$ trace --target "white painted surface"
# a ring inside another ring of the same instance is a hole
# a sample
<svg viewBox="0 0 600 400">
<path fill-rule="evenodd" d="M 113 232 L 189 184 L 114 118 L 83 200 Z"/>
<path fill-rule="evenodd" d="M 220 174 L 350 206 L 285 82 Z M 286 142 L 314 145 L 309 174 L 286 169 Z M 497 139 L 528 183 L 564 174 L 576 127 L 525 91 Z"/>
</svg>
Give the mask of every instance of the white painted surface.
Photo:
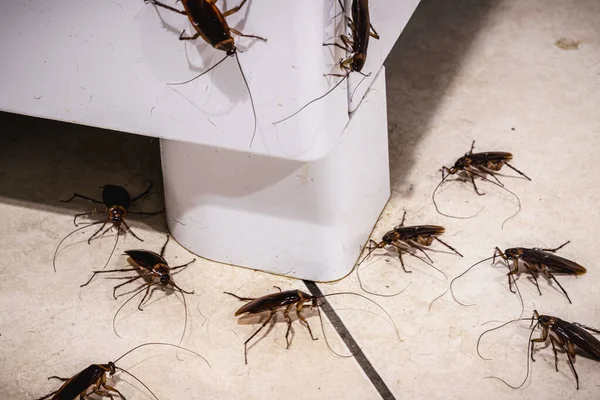
<svg viewBox="0 0 600 400">
<path fill-rule="evenodd" d="M 32 0 L 0 2 L 0 51 L 3 57 L 0 67 L 0 110 L 99 127 L 293 159 L 315 159 L 325 155 L 334 144 L 348 120 L 345 87 L 341 87 L 314 107 L 284 125 L 274 126 L 273 122 L 291 113 L 317 94 L 328 90 L 328 79 L 323 76 L 334 62 L 330 50 L 322 46 L 325 38 L 333 36 L 335 8 L 340 8 L 335 1 L 265 0 L 248 2 L 242 10 L 227 19 L 230 25 L 246 33 L 266 37 L 268 43 L 235 37 L 241 52 L 239 56 L 254 98 L 258 120 L 256 140 L 250 150 L 253 120 L 248 94 L 234 58 L 229 59 L 212 72 L 188 85 L 171 87 L 166 84 L 184 81 L 198 74 L 222 58 L 224 53 L 209 46 L 200 39 L 194 42 L 180 42 L 177 37 L 184 28 L 189 33 L 191 28 L 187 17 L 137 1 L 58 0 L 52 2 Z M 218 3 L 222 10 L 234 7 L 239 2 L 224 1 Z"/>
<path fill-rule="evenodd" d="M 246 33 L 268 38 L 268 43 L 233 35 L 240 50 L 239 57 L 255 103 L 258 127 L 254 144 L 250 147 L 254 123 L 250 99 L 234 58 L 228 59 L 215 70 L 191 83 L 181 86 L 166 85 L 188 80 L 218 62 L 224 54 L 201 40 L 184 42 L 177 40 L 181 30 L 192 32 L 191 26 L 186 16 L 139 1 L 58 0 L 50 2 L 39 0 L 0 2 L 0 54 L 4 55 L 0 68 L 0 110 L 122 131 L 307 162 L 323 157 L 333 148 L 348 120 L 347 85 L 343 84 L 329 95 L 290 120 L 276 126 L 272 123 L 288 116 L 313 99 L 325 92 L 340 79 L 322 75 L 338 71 L 335 65 L 345 55 L 341 49 L 321 46 L 340 34 L 343 25 L 337 0 L 272 0 L 250 1 L 237 13 L 227 18 L 229 25 Z M 366 71 L 377 72 L 416 4 L 417 0 L 402 0 L 400 6 L 391 6 L 392 0 L 371 1 L 372 18 L 382 36 L 380 41 L 372 40 Z M 374 78 L 374 73 L 356 92 L 351 109 L 355 109 Z M 217 3 L 222 11 L 235 7 L 239 2 L 230 0 Z M 167 4 L 182 9 L 181 4 L 166 0 Z"/>
<path fill-rule="evenodd" d="M 366 62 L 361 72 L 371 76 L 365 77 L 357 73 L 350 74 L 348 85 L 349 111 L 352 112 L 356 110 L 366 93 L 369 89 L 380 67 L 387 57 L 396 41 L 418 5 L 420 0 L 369 0 L 370 21 L 373 27 L 380 36 L 379 40 L 370 37 Z M 351 17 L 351 9 L 350 7 L 352 0 L 346 0 L 346 7 L 347 15 Z"/>
<path fill-rule="evenodd" d="M 166 140 L 161 142 L 168 229 L 180 244 L 196 254 L 217 261 L 304 279 L 327 281 L 341 278 L 351 271 L 365 241 L 390 194 L 388 156 L 385 84 L 385 73 L 383 67 L 371 90 L 329 155 L 317 161 L 305 163 L 259 156 Z"/>
</svg>

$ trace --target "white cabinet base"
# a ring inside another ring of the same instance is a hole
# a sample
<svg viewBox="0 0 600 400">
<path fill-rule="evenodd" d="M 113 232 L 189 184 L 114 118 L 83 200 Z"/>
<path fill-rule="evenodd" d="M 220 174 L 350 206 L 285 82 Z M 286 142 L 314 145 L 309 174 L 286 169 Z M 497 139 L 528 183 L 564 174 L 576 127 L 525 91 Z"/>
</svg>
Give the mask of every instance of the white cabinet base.
<svg viewBox="0 0 600 400">
<path fill-rule="evenodd" d="M 351 272 L 359 254 L 390 195 L 387 130 L 385 71 L 383 67 L 332 150 L 326 157 L 313 162 L 302 162 L 280 159 L 176 141 L 160 139 L 168 226 L 174 238 L 182 245 L 195 254 L 216 261 L 298 278 L 319 281 L 337 280 Z"/>
</svg>

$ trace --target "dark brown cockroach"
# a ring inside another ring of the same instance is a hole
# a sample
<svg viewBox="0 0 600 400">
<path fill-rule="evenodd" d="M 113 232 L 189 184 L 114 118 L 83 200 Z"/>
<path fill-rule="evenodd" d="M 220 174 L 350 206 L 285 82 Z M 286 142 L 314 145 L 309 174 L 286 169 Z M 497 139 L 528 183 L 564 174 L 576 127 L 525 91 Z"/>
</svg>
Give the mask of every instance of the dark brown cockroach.
<svg viewBox="0 0 600 400">
<path fill-rule="evenodd" d="M 370 16 L 368 4 L 368 0 L 353 0 L 351 7 L 352 18 L 348 18 L 347 24 L 353 34 L 351 38 L 345 35 L 339 36 L 343 44 L 335 43 L 325 43 L 324 46 L 335 46 L 351 54 L 345 59 L 340 60 L 338 66 L 345 73 L 341 74 L 328 74 L 325 76 L 335 76 L 343 78 L 324 94 L 312 100 L 302 107 L 297 111 L 284 119 L 272 123 L 276 125 L 289 119 L 296 115 L 313 103 L 324 98 L 338 87 L 347 79 L 351 72 L 357 72 L 366 77 L 370 76 L 370 73 L 366 75 L 361 72 L 366 60 L 369 41 L 370 37 L 378 40 L 380 38 L 370 22 Z M 345 16 L 345 9 L 341 0 L 337 0 L 340 6 Z"/>
<path fill-rule="evenodd" d="M 518 274 L 519 270 L 519 259 L 533 279 L 540 295 L 541 291 L 537 279 L 539 274 L 543 275 L 549 280 L 553 280 L 559 287 L 566 297 L 570 304 L 572 302 L 566 291 L 554 276 L 555 273 L 569 275 L 581 275 L 586 273 L 586 268 L 570 260 L 552 254 L 571 242 L 570 240 L 558 247 L 553 249 L 531 248 L 516 247 L 506 249 L 503 253 L 497 246 L 493 255 L 474 264 L 461 274 L 452 280 L 450 284 L 450 290 L 455 301 L 462 305 L 467 306 L 473 305 L 459 302 L 454 295 L 452 288 L 454 281 L 461 277 L 478 264 L 492 259 L 492 264 L 495 264 L 497 254 L 505 261 L 509 271 L 507 275 L 510 291 L 515 293 L 512 287 L 513 283 L 516 285 L 516 281 L 511 281 L 511 276 Z M 514 263 L 510 267 L 510 261 Z"/>
<path fill-rule="evenodd" d="M 76 232 L 94 225 L 103 224 L 88 240 L 88 244 L 102 231 L 107 224 L 111 225 L 97 237 L 102 236 L 114 227 L 117 231 L 116 241 L 104 267 L 108 264 L 114 252 L 117 245 L 119 236 L 122 231 L 124 233 L 129 232 L 138 240 L 143 241 L 130 228 L 124 219 L 128 214 L 141 215 L 156 215 L 164 212 L 165 209 L 153 212 L 147 212 L 133 211 L 129 210 L 131 205 L 149 193 L 153 185 L 151 182 L 147 189 L 142 193 L 132 198 L 125 188 L 117 185 L 105 185 L 102 189 L 102 200 L 98 200 L 76 193 L 67 200 L 61 200 L 61 202 L 67 203 L 77 198 L 81 198 L 104 206 L 104 210 L 95 210 L 88 212 L 74 215 L 74 225 L 79 226 L 76 222 L 78 217 L 98 214 L 106 212 L 108 216 L 107 219 L 88 224 L 71 232 L 60 241 L 55 251 L 53 258 L 53 268 L 56 273 L 56 267 L 55 263 L 57 254 L 62 243 L 69 237 Z"/>
<path fill-rule="evenodd" d="M 243 7 L 247 0 L 243 0 L 238 6 L 222 13 L 216 5 L 217 0 L 180 0 L 185 10 L 180 10 L 155 0 L 144 0 L 152 4 L 183 15 L 186 15 L 196 32 L 193 36 L 185 36 L 185 29 L 179 36 L 179 40 L 195 40 L 200 37 L 214 48 L 226 52 L 225 57 L 203 72 L 195 77 L 184 82 L 171 84 L 168 85 L 181 85 L 189 83 L 199 78 L 212 70 L 222 63 L 227 57 L 235 56 L 239 69 L 249 94 L 253 112 L 254 120 L 254 126 L 252 138 L 250 144 L 251 148 L 257 129 L 257 124 L 255 107 L 251 91 L 237 54 L 238 50 L 231 34 L 232 32 L 238 36 L 258 39 L 266 42 L 268 40 L 258 36 L 245 34 L 231 27 L 229 27 L 225 18 L 237 12 Z"/>
<path fill-rule="evenodd" d="M 158 397 L 139 379 L 124 369 L 116 366 L 117 362 L 130 353 L 144 346 L 153 345 L 158 345 L 174 347 L 188 352 L 198 356 L 208 363 L 205 358 L 195 352 L 176 345 L 158 342 L 152 342 L 137 346 L 130 350 L 114 361 L 110 361 L 105 364 L 93 364 L 84 369 L 80 372 L 69 378 L 61 378 L 56 376 L 52 376 L 47 379 L 57 379 L 65 382 L 60 388 L 36 400 L 42 400 L 50 398 L 53 400 L 72 400 L 76 398 L 83 399 L 92 394 L 113 399 L 112 391 L 124 400 L 126 398 L 117 389 L 111 386 L 107 385 L 107 372 L 111 378 L 118 370 L 132 377 L 141 384 L 158 400 Z"/>
<path fill-rule="evenodd" d="M 513 195 L 517 199 L 518 205 L 518 211 L 503 222 L 502 227 L 505 222 L 517 215 L 521 208 L 520 200 L 516 194 L 505 188 L 503 183 L 496 177 L 496 172 L 500 171 L 503 165 L 505 165 L 530 181 L 532 180 L 525 174 L 509 164 L 513 157 L 512 153 L 504 152 L 491 152 L 473 153 L 475 141 L 473 141 L 470 151 L 458 159 L 453 166 L 449 168 L 444 166 L 441 169 L 442 175 L 442 179 L 432 194 L 432 200 L 437 212 L 442 215 L 454 218 L 470 218 L 473 216 L 465 217 L 458 217 L 446 214 L 440 211 L 435 199 L 435 194 L 449 176 L 461 173 L 465 175 L 471 182 L 477 195 L 485 195 L 485 193 L 479 191 L 476 185 L 474 177 L 476 176 L 501 188 Z M 487 178 L 486 174 L 494 178 L 495 182 Z"/>
<path fill-rule="evenodd" d="M 245 364 L 247 364 L 247 345 L 269 322 L 278 311 L 283 308 L 284 317 L 287 324 L 286 338 L 287 350 L 290 346 L 289 335 L 292 321 L 289 315 L 291 310 L 295 305 L 295 310 L 298 317 L 308 330 L 312 340 L 318 340 L 313 335 L 312 331 L 308 322 L 301 312 L 305 306 L 318 309 L 320 317 L 319 306 L 320 308 L 319 299 L 322 298 L 337 295 L 354 295 L 365 299 L 374 304 L 385 313 L 392 323 L 396 331 L 396 334 L 400 339 L 397 328 L 388 312 L 382 307 L 371 299 L 356 293 L 350 292 L 341 292 L 333 293 L 321 296 L 313 296 L 300 290 L 295 290 L 281 291 L 278 287 L 279 292 L 270 294 L 257 298 L 241 297 L 235 294 L 228 292 L 223 292 L 242 301 L 249 301 L 235 312 L 236 317 L 245 314 L 260 314 L 265 312 L 269 312 L 269 316 L 259 329 L 254 332 L 244 343 L 244 348 Z M 334 350 L 329 347 L 331 351 L 338 355 Z M 326 336 L 324 341 L 328 342 Z"/>
<path fill-rule="evenodd" d="M 152 286 L 160 285 L 163 289 L 170 285 L 181 293 L 183 301 L 185 317 L 184 322 L 184 327 L 180 342 L 183 340 L 187 326 L 187 304 L 185 298 L 185 294 L 193 295 L 194 291 L 187 291 L 182 289 L 174 283 L 171 274 L 172 272 L 186 267 L 195 261 L 195 259 L 185 264 L 174 267 L 170 267 L 164 257 L 164 252 L 169 241 L 170 235 L 167 235 L 167 239 L 162 248 L 160 254 L 146 250 L 127 250 L 125 252 L 134 268 L 93 271 L 93 274 L 87 282 L 80 287 L 88 285 L 97 274 L 119 272 L 129 272 L 133 271 L 138 272 L 138 275 L 125 277 L 126 281 L 118 285 L 113 288 L 113 297 L 117 299 L 116 290 L 121 287 L 142 278 L 146 279 L 146 284 L 139 290 L 134 293 L 117 311 L 113 319 L 113 328 L 118 336 L 115 325 L 116 318 L 121 309 L 132 299 L 145 290 L 145 293 L 138 305 L 138 309 L 143 312 L 142 305 L 148 296 Z"/>
<path fill-rule="evenodd" d="M 363 290 L 370 294 L 379 295 L 379 294 L 366 290 L 362 283 L 359 272 L 360 265 L 377 249 L 386 248 L 392 248 L 397 251 L 403 270 L 407 273 L 412 273 L 412 271 L 407 270 L 403 261 L 402 254 L 404 252 L 424 262 L 442 274 L 447 279 L 446 274 L 431 264 L 433 262 L 423 247 L 430 246 L 434 239 L 458 255 L 462 257 L 464 256 L 448 244 L 441 240 L 438 236 L 445 232 L 445 228 L 441 226 L 431 225 L 404 226 L 406 212 L 404 212 L 400 224 L 393 229 L 384 234 L 379 243 L 371 239 L 369 241 L 367 255 L 357 264 L 357 277 L 360 285 Z M 423 253 L 429 262 L 428 262 L 406 250 L 414 249 Z"/>
<path fill-rule="evenodd" d="M 574 365 L 576 354 L 576 347 L 587 354 L 592 359 L 596 361 L 600 361 L 600 341 L 593 336 L 590 332 L 598 333 L 598 330 L 576 323 L 571 323 L 554 316 L 544 315 L 540 315 L 535 309 L 531 321 L 532 326 L 536 322 L 531 331 L 529 342 L 527 365 L 527 374 L 523 382 L 517 386 L 512 386 L 502 379 L 497 377 L 487 377 L 500 380 L 511 388 L 518 389 L 524 385 L 529 375 L 529 357 L 534 362 L 535 343 L 545 343 L 549 336 L 555 358 L 555 368 L 558 373 L 558 356 L 557 347 L 566 353 L 567 358 L 575 377 L 577 390 L 579 390 L 579 378 Z M 541 327 L 542 333 L 540 338 L 532 338 L 534 332 L 538 326 Z"/>
</svg>

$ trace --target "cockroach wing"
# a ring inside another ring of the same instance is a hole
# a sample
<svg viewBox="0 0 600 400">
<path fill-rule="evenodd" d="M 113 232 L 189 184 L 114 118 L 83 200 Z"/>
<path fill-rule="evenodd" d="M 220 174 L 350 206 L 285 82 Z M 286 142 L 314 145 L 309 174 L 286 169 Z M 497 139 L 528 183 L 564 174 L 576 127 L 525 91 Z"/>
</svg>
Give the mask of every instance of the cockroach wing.
<svg viewBox="0 0 600 400">
<path fill-rule="evenodd" d="M 102 193 L 102 201 L 104 205 L 108 208 L 113 207 L 111 206 L 119 205 L 123 207 L 127 210 L 131 204 L 131 199 L 130 195 L 126 189 L 120 186 L 112 185 L 104 185 Z"/>
<path fill-rule="evenodd" d="M 587 272 L 586 268 L 570 260 L 561 257 L 554 254 L 534 249 L 524 249 L 523 256 L 524 261 L 529 261 L 546 265 L 551 269 L 557 272 L 568 274 L 573 274 L 580 275 Z"/>
<path fill-rule="evenodd" d="M 566 338 L 582 350 L 591 356 L 595 359 L 600 361 L 600 341 L 589 332 L 581 327 L 565 321 L 557 319 L 551 329 L 558 335 Z"/>
<path fill-rule="evenodd" d="M 146 250 L 128 250 L 124 252 L 137 264 L 141 267 L 146 269 L 151 270 L 155 265 L 160 263 L 168 265 L 166 260 L 158 254 L 154 252 Z"/>
<path fill-rule="evenodd" d="M 105 371 L 100 365 L 94 365 L 89 366 L 85 369 L 74 376 L 64 383 L 62 387 L 58 391 L 52 398 L 54 400 L 72 400 L 79 397 L 81 393 L 94 384 L 101 378 Z"/>
<path fill-rule="evenodd" d="M 274 309 L 291 304 L 295 303 L 301 300 L 300 296 L 298 294 L 298 290 L 291 290 L 278 293 L 269 294 L 255 299 L 246 304 L 236 311 L 235 316 L 238 316 L 245 313 L 255 314 Z"/>
</svg>

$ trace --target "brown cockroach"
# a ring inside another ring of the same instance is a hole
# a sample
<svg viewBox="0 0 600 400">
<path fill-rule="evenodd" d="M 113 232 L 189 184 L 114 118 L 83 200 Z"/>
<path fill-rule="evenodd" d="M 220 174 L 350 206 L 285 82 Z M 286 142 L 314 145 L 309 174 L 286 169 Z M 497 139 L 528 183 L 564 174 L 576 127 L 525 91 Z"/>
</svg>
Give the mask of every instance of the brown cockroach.
<svg viewBox="0 0 600 400">
<path fill-rule="evenodd" d="M 258 36 L 245 34 L 231 27 L 229 27 L 225 18 L 237 12 L 243 7 L 247 0 L 243 0 L 238 6 L 222 13 L 216 5 L 217 0 L 180 0 L 185 10 L 180 10 L 155 0 L 144 0 L 144 1 L 177 13 L 187 16 L 190 22 L 196 31 L 195 35 L 189 36 L 184 36 L 185 30 L 179 35 L 179 40 L 195 40 L 200 37 L 214 48 L 226 52 L 225 57 L 209 68 L 193 78 L 181 83 L 174 83 L 168 85 L 181 85 L 189 83 L 199 78 L 212 70 L 222 63 L 227 58 L 231 56 L 235 56 L 239 69 L 249 94 L 253 112 L 254 122 L 253 134 L 251 139 L 250 146 L 251 148 L 257 129 L 257 122 L 255 106 L 249 85 L 242 68 L 237 52 L 238 51 L 231 33 L 244 37 L 267 41 L 267 39 Z"/>
<path fill-rule="evenodd" d="M 109 257 L 105 263 L 104 268 L 108 264 L 116 248 L 120 233 L 130 232 L 137 240 L 143 241 L 130 228 L 124 219 L 128 214 L 141 215 L 156 215 L 164 212 L 165 209 L 153 212 L 147 212 L 133 211 L 129 210 L 131 205 L 148 194 L 154 185 L 150 182 L 148 188 L 140 194 L 132 198 L 126 189 L 120 186 L 107 184 L 102 187 L 102 200 L 97 200 L 90 197 L 75 193 L 68 200 L 61 200 L 61 202 L 67 203 L 77 198 L 81 198 L 104 206 L 104 210 L 95 210 L 88 212 L 76 214 L 73 221 L 76 227 L 77 225 L 76 221 L 78 217 L 98 214 L 106 212 L 108 216 L 107 219 L 88 224 L 71 232 L 60 241 L 55 251 L 53 258 L 53 268 L 56 273 L 56 267 L 55 263 L 57 254 L 62 243 L 69 237 L 76 232 L 94 225 L 103 224 L 88 240 L 88 245 L 96 236 L 101 237 L 114 227 L 117 231 L 115 243 Z M 100 233 L 108 223 L 110 226 L 100 234 Z"/>
<path fill-rule="evenodd" d="M 527 353 L 527 375 L 521 384 L 517 386 L 512 386 L 502 379 L 497 377 L 491 376 L 486 378 L 491 378 L 498 379 L 513 389 L 518 389 L 524 385 L 529 375 L 529 357 L 534 362 L 535 343 L 545 343 L 549 337 L 553 349 L 555 360 L 555 368 L 558 373 L 558 356 L 557 347 L 566 353 L 567 359 L 576 379 L 576 387 L 579 391 L 579 378 L 574 365 L 576 354 L 576 347 L 587 354 L 593 360 L 600 361 L 600 341 L 593 336 L 590 332 L 599 333 L 597 329 L 590 328 L 582 324 L 576 323 L 571 323 L 554 316 L 546 315 L 540 315 L 535 309 L 531 321 L 531 325 L 535 324 L 532 329 L 529 339 L 529 345 Z M 533 338 L 533 334 L 538 326 L 541 327 L 542 333 L 540 338 Z"/>
<path fill-rule="evenodd" d="M 521 171 L 512 166 L 509 162 L 513 159 L 513 154 L 506 152 L 491 152 L 473 153 L 475 141 L 473 141 L 470 151 L 458 159 L 453 166 L 449 168 L 444 166 L 441 169 L 442 175 L 442 179 L 432 194 L 432 200 L 437 212 L 442 215 L 453 218 L 470 218 L 473 216 L 465 217 L 458 217 L 446 214 L 440 211 L 435 199 L 435 195 L 437 191 L 449 176 L 461 173 L 465 175 L 471 182 L 475 191 L 479 196 L 486 194 L 479 191 L 476 185 L 474 177 L 476 176 L 501 188 L 513 195 L 518 200 L 518 209 L 516 213 L 504 221 L 503 226 L 505 222 L 517 215 L 521 208 L 521 204 L 518 196 L 511 191 L 505 188 L 503 183 L 496 177 L 496 172 L 500 171 L 504 164 L 531 182 L 531 179 Z M 493 177 L 496 182 L 487 178 L 486 175 Z"/>
<path fill-rule="evenodd" d="M 393 229 L 384 234 L 379 244 L 370 238 L 368 248 L 368 252 L 362 260 L 357 264 L 357 278 L 362 289 L 371 294 L 380 295 L 365 289 L 360 278 L 359 269 L 360 265 L 377 249 L 388 247 L 396 250 L 398 254 L 404 272 L 408 273 L 412 273 L 412 271 L 407 270 L 403 261 L 402 254 L 404 252 L 424 262 L 442 274 L 447 279 L 446 274 L 431 264 L 433 262 L 423 247 L 429 247 L 435 240 L 443 245 L 461 257 L 464 256 L 451 246 L 437 237 L 445 232 L 445 228 L 441 226 L 431 225 L 404 226 L 406 212 L 405 210 L 400 224 Z M 429 261 L 428 262 L 406 250 L 413 249 L 422 252 Z"/>
<path fill-rule="evenodd" d="M 313 336 L 312 331 L 308 322 L 302 314 L 303 308 L 308 305 L 311 308 L 317 308 L 320 317 L 319 305 L 319 299 L 336 295 L 354 295 L 365 299 L 374 304 L 384 312 L 393 324 L 399 339 L 399 336 L 397 328 L 388 312 L 378 304 L 372 300 L 357 293 L 349 292 L 340 292 L 328 294 L 321 296 L 314 296 L 300 290 L 295 290 L 281 291 L 281 288 L 279 292 L 266 295 L 257 298 L 241 297 L 235 294 L 228 292 L 223 292 L 242 301 L 249 301 L 235 312 L 236 317 L 245 314 L 260 314 L 265 312 L 269 312 L 269 316 L 259 329 L 254 332 L 244 343 L 244 348 L 245 364 L 247 364 L 247 344 L 251 340 L 265 327 L 277 312 L 283 308 L 284 317 L 287 324 L 286 338 L 287 350 L 290 346 L 289 335 L 292 321 L 289 314 L 293 306 L 298 317 L 308 330 L 312 340 L 319 340 Z M 329 347 L 332 352 L 336 353 Z"/>
<path fill-rule="evenodd" d="M 132 377 L 142 385 L 154 398 L 158 400 L 158 397 L 150 390 L 148 386 L 132 374 L 124 369 L 117 366 L 116 363 L 130 353 L 144 346 L 153 345 L 169 346 L 184 350 L 201 358 L 210 366 L 207 360 L 199 354 L 195 352 L 179 346 L 167 343 L 157 342 L 151 342 L 139 345 L 130 350 L 115 360 L 104 364 L 92 364 L 78 373 L 69 378 L 61 378 L 57 376 L 52 376 L 47 379 L 57 379 L 65 382 L 60 388 L 36 400 L 44 400 L 50 398 L 53 400 L 72 400 L 76 398 L 83 399 L 92 394 L 113 399 L 112 392 L 116 393 L 120 398 L 125 399 L 125 396 L 114 387 L 108 385 L 106 374 L 112 377 L 118 370 Z"/>
<path fill-rule="evenodd" d="M 312 100 L 295 112 L 287 117 L 273 123 L 274 126 L 293 117 L 313 103 L 325 97 L 333 91 L 347 79 L 351 72 L 357 72 L 366 77 L 371 75 L 370 73 L 366 75 L 361 72 L 366 60 L 369 41 L 370 37 L 376 39 L 380 38 L 370 22 L 370 15 L 369 11 L 368 0 L 353 0 L 351 7 L 352 18 L 348 18 L 347 24 L 352 33 L 352 39 L 345 35 L 339 36 L 343 44 L 335 43 L 324 43 L 323 46 L 335 46 L 350 53 L 350 56 L 345 59 L 340 60 L 338 66 L 345 74 L 328 74 L 325 76 L 335 76 L 343 78 L 324 94 Z M 344 14 L 345 10 L 341 0 L 337 0 Z"/>
<path fill-rule="evenodd" d="M 553 280 L 559 287 L 566 297 L 569 303 L 573 303 L 565 290 L 555 277 L 554 273 L 570 275 L 581 275 L 586 273 L 586 268 L 572 261 L 552 254 L 571 242 L 568 241 L 558 247 L 553 249 L 543 248 L 526 248 L 522 247 L 508 248 L 503 252 L 496 246 L 493 256 L 482 260 L 474 264 L 461 274 L 452 280 L 450 284 L 450 290 L 455 301 L 464 306 L 471 306 L 460 302 L 455 297 L 452 288 L 454 281 L 461 277 L 474 267 L 483 262 L 492 259 L 492 264 L 495 263 L 497 255 L 501 257 L 509 269 L 508 276 L 509 288 L 511 292 L 515 293 L 512 286 L 511 276 L 518 274 L 519 270 L 519 259 L 533 279 L 540 295 L 541 293 L 537 278 L 539 274 L 543 275 L 549 280 Z M 512 269 L 509 262 L 513 262 Z"/>
<path fill-rule="evenodd" d="M 113 297 L 117 299 L 116 290 L 121 287 L 142 278 L 146 279 L 146 283 L 141 289 L 136 291 L 129 299 L 122 304 L 113 317 L 113 329 L 117 335 L 115 323 L 117 317 L 121 309 L 130 301 L 143 291 L 146 291 L 138 306 L 138 310 L 143 311 L 142 305 L 148 296 L 152 286 L 160 285 L 163 289 L 170 285 L 181 293 L 184 306 L 184 315 L 185 315 L 183 332 L 180 341 L 184 338 L 187 326 L 187 304 L 185 298 L 185 294 L 193 295 L 195 291 L 187 291 L 182 289 L 174 283 L 171 274 L 174 271 L 184 268 L 193 263 L 195 259 L 185 264 L 174 267 L 170 267 L 164 257 L 165 250 L 171 235 L 167 235 L 166 241 L 162 247 L 160 254 L 147 250 L 127 250 L 125 252 L 134 268 L 93 271 L 93 274 L 87 282 L 80 287 L 88 285 L 97 274 L 119 272 L 127 272 L 134 271 L 139 273 L 138 275 L 125 277 L 127 281 L 118 285 L 113 288 Z"/>
</svg>

